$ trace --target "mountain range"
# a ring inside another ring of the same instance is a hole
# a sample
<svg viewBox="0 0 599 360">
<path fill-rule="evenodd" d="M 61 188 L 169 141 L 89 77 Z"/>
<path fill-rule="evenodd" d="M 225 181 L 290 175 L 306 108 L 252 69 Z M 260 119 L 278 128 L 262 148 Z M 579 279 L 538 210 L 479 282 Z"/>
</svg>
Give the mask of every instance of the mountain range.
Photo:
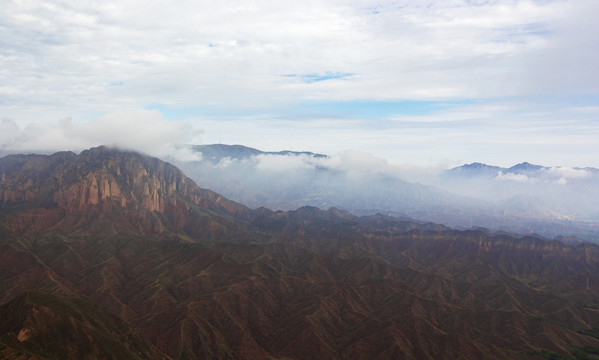
<svg viewBox="0 0 599 360">
<path fill-rule="evenodd" d="M 10 155 L 0 159 L 0 357 L 10 359 L 122 359 L 474 359 L 590 358 L 599 351 L 599 246 L 591 243 L 571 245 L 537 236 L 514 236 L 475 230 L 458 231 L 439 224 L 400 219 L 380 214 L 359 217 L 335 208 L 324 210 L 309 205 L 286 211 L 247 207 L 199 186 L 173 165 L 138 153 L 101 147 L 77 153 L 65 152 L 49 155 Z"/>
<path fill-rule="evenodd" d="M 579 183 L 583 180 L 588 180 L 599 176 L 599 169 L 588 167 L 583 168 L 577 167 L 549 167 L 531 164 L 527 162 L 523 162 L 508 168 L 478 163 L 467 164 L 447 170 L 441 173 L 440 177 L 446 180 L 450 179 L 465 180 L 476 180 L 485 179 L 490 180 L 494 179 L 509 180 L 515 181 L 520 183 L 530 181 L 534 182 L 555 183 L 563 185 L 573 181 Z"/>
<path fill-rule="evenodd" d="M 405 172 L 380 159 L 360 153 L 343 153 L 338 156 L 328 156 L 306 152 L 266 152 L 238 145 L 217 145 L 191 146 L 201 158 L 194 161 L 172 161 L 197 182 L 231 199 L 253 207 L 262 206 L 279 210 L 292 210 L 302 206 L 313 206 L 321 208 L 337 207 L 358 215 L 370 215 L 379 213 L 422 221 L 432 221 L 460 229 L 483 227 L 496 231 L 503 231 L 527 234 L 539 234 L 546 237 L 575 236 L 588 241 L 599 241 L 599 170 L 590 168 L 547 167 L 523 163 L 507 168 L 477 163 L 470 164 L 420 178 L 417 182 L 404 180 Z"/>
<path fill-rule="evenodd" d="M 567 171 L 580 172 L 581 174 L 589 173 L 588 175 L 596 174 L 599 173 L 599 169 L 588 167 L 583 168 L 577 167 L 569 168 L 557 167 L 549 167 L 531 164 L 527 162 L 520 163 L 508 168 L 496 166 L 475 162 L 450 169 L 444 172 L 443 176 L 457 176 L 480 177 L 497 177 L 500 173 L 505 174 L 509 174 L 524 175 L 534 177 L 541 177 L 547 172 L 556 171 L 558 174 L 561 169 L 565 169 Z"/>
<path fill-rule="evenodd" d="M 299 152 L 287 150 L 272 152 L 267 152 L 241 145 L 211 144 L 213 145 L 192 145 L 191 149 L 195 152 L 202 154 L 202 160 L 210 161 L 217 164 L 225 158 L 238 160 L 249 159 L 253 157 L 261 155 L 284 156 L 305 156 L 315 158 L 327 158 L 327 155 L 313 153 L 307 151 Z"/>
<path fill-rule="evenodd" d="M 472 196 L 484 200 L 493 202 L 508 209 L 519 206 L 528 209 L 527 211 L 547 214 L 551 211 L 558 217 L 582 225 L 590 225 L 599 223 L 599 175 L 599 169 L 588 167 L 583 168 L 573 167 L 547 167 L 524 162 L 509 168 L 505 168 L 476 163 L 465 165 L 443 172 L 436 183 L 439 187 L 456 194 Z"/>
</svg>

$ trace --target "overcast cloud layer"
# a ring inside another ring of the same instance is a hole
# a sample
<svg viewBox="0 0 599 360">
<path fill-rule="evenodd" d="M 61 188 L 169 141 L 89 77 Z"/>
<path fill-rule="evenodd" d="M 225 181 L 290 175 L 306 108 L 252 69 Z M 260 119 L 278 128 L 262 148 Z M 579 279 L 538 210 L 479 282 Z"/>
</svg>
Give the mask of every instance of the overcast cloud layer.
<svg viewBox="0 0 599 360">
<path fill-rule="evenodd" d="M 144 1 L 94 2 L 6 0 L 0 15 L 0 152 L 78 150 L 103 143 L 138 149 L 161 157 L 178 150 L 178 143 L 240 143 L 266 150 L 294 149 L 334 154 L 346 149 L 358 149 L 393 162 L 432 165 L 479 161 L 506 166 L 525 161 L 546 165 L 599 166 L 599 21 L 599 2 L 590 0 L 504 1 L 267 1 Z"/>
</svg>

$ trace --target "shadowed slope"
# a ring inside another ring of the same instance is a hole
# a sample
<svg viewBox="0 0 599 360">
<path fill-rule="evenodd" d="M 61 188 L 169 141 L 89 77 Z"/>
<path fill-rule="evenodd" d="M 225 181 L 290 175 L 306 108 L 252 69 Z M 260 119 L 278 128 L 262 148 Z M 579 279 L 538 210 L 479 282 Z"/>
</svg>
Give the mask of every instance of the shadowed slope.
<svg viewBox="0 0 599 360">
<path fill-rule="evenodd" d="M 29 292 L 0 307 L 0 357 L 10 359 L 22 358 L 63 359 L 166 359 L 168 358 L 140 336 L 123 321 L 99 307 L 87 298 L 62 298 L 39 292 Z"/>
</svg>

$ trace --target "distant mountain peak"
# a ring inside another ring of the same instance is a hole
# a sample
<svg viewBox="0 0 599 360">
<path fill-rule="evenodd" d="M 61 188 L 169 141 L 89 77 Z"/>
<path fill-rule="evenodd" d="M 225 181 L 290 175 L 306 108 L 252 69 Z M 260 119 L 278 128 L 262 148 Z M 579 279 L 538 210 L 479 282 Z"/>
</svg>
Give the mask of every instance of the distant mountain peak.
<svg viewBox="0 0 599 360">
<path fill-rule="evenodd" d="M 508 168 L 510 169 L 505 169 L 504 172 L 513 173 L 517 173 L 522 174 L 536 172 L 540 170 L 545 169 L 545 167 L 543 166 L 531 164 L 527 162 L 523 162 Z"/>
<path fill-rule="evenodd" d="M 478 176 L 493 177 L 497 175 L 503 168 L 497 166 L 493 166 L 478 162 L 472 162 L 474 163 L 464 165 L 457 167 L 451 169 L 444 172 L 445 176 Z"/>
<path fill-rule="evenodd" d="M 474 162 L 469 164 L 465 164 L 445 171 L 445 175 L 456 176 L 478 176 L 491 177 L 497 176 L 499 172 L 506 174 L 507 173 L 529 175 L 548 168 L 540 165 L 535 165 L 528 162 L 523 162 L 508 168 L 490 165 L 478 162 Z"/>
<path fill-rule="evenodd" d="M 462 166 L 464 167 L 469 168 L 484 168 L 489 167 L 491 166 L 483 163 L 478 162 L 474 162 L 470 164 L 466 164 Z"/>
<path fill-rule="evenodd" d="M 228 158 L 240 160 L 250 158 L 254 156 L 263 155 L 288 156 L 306 156 L 316 158 L 326 158 L 326 155 L 304 151 L 297 151 L 285 150 L 273 152 L 269 152 L 260 150 L 242 145 L 212 144 L 206 145 L 192 145 L 191 148 L 194 151 L 202 154 L 204 160 L 211 161 L 216 163 L 225 158 Z"/>
</svg>

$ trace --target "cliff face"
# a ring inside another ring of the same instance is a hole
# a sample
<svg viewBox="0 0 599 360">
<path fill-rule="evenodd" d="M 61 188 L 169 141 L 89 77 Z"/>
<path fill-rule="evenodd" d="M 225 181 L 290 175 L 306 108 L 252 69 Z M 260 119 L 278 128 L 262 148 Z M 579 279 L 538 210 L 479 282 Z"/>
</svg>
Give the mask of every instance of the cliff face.
<svg viewBox="0 0 599 360">
<path fill-rule="evenodd" d="M 74 165 L 66 168 L 63 173 L 55 175 L 57 178 L 64 177 L 72 181 L 58 187 L 54 192 L 53 200 L 59 207 L 75 211 L 80 211 L 91 205 L 97 205 L 104 201 L 109 200 L 123 207 L 132 206 L 149 211 L 164 212 L 167 205 L 177 206 L 177 196 L 185 197 L 197 205 L 199 201 L 197 196 L 187 196 L 196 194 L 199 190 L 195 184 L 186 182 L 189 181 L 179 170 L 168 164 L 150 159 L 134 153 L 121 153 L 103 148 L 97 148 L 82 152 Z"/>
<path fill-rule="evenodd" d="M 199 187 L 174 166 L 156 159 L 132 152 L 124 152 L 103 147 L 83 151 L 79 156 L 72 153 L 58 153 L 50 156 L 30 155 L 20 155 L 8 156 L 0 159 L 0 206 L 16 205 L 47 209 L 52 214 L 63 213 L 67 216 L 88 210 L 101 211 L 106 208 L 121 207 L 123 213 L 142 214 L 141 219 L 155 224 L 147 229 L 152 232 L 160 232 L 167 224 L 158 225 L 154 223 L 194 210 L 214 213 L 220 216 L 232 216 L 242 219 L 250 218 L 250 210 L 242 205 L 232 202 L 217 194 Z M 17 226 L 27 226 L 27 220 L 22 218 L 16 221 Z M 163 213 L 163 217 L 156 217 L 157 213 Z"/>
</svg>

